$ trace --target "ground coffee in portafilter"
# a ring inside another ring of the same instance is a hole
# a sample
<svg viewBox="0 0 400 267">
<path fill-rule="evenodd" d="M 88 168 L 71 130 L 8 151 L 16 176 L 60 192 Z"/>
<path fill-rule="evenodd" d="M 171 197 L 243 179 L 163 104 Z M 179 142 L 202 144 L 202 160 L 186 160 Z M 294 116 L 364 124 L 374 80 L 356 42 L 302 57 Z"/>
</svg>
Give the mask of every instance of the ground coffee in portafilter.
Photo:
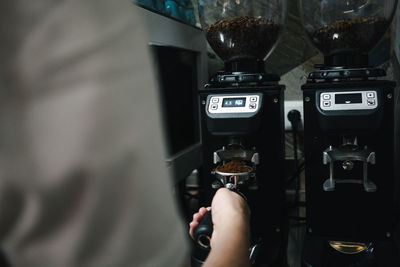
<svg viewBox="0 0 400 267">
<path fill-rule="evenodd" d="M 209 26 L 205 29 L 208 42 L 218 56 L 224 61 L 242 57 L 247 58 L 252 58 L 263 59 L 275 43 L 278 37 L 282 26 L 275 23 L 271 20 L 263 18 L 246 17 L 237 17 L 219 21 L 214 24 Z"/>
<path fill-rule="evenodd" d="M 371 50 L 382 37 L 386 30 L 389 23 L 386 19 L 373 16 L 368 17 L 354 17 L 349 19 L 339 20 L 324 26 L 314 31 L 310 34 L 314 43 L 325 55 L 337 52 L 353 50 L 359 52 L 366 53 Z"/>
<path fill-rule="evenodd" d="M 218 166 L 216 169 L 217 171 L 227 173 L 238 173 L 247 172 L 251 171 L 251 167 L 245 165 L 239 161 L 237 160 L 232 160 L 223 165 Z"/>
</svg>

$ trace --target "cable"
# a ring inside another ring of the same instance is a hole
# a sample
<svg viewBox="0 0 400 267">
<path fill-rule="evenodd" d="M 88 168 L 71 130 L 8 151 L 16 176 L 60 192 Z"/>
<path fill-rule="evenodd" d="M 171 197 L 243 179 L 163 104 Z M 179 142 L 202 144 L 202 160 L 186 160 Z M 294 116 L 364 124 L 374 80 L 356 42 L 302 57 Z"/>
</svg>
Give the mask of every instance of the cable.
<svg viewBox="0 0 400 267">
<path fill-rule="evenodd" d="M 292 128 L 293 142 L 294 157 L 294 161 L 296 168 L 298 165 L 297 142 L 297 135 L 298 127 L 300 123 L 301 119 L 301 115 L 299 111 L 295 109 L 289 111 L 287 117 L 291 124 Z M 299 195 L 300 185 L 299 172 L 298 174 L 296 170 L 294 177 L 296 181 L 296 186 L 295 188 L 296 192 L 295 197 L 296 201 L 299 201 Z"/>
<path fill-rule="evenodd" d="M 303 170 L 304 172 L 305 166 L 305 162 L 303 162 L 298 166 L 297 167 L 297 168 L 295 172 L 294 171 L 293 175 L 288 178 L 285 183 L 286 183 L 286 186 L 290 185 L 294 180 L 296 180 L 297 176 L 298 178 L 300 174 Z"/>
</svg>

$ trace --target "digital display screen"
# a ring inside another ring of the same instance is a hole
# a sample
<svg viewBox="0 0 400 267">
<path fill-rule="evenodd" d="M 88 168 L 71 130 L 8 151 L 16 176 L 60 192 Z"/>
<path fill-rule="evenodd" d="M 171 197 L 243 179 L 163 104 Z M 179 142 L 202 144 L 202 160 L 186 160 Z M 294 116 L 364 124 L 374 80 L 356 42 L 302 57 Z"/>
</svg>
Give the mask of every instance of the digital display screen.
<svg viewBox="0 0 400 267">
<path fill-rule="evenodd" d="M 347 104 L 362 103 L 362 94 L 360 93 L 351 93 L 349 94 L 335 94 L 335 104 Z"/>
<path fill-rule="evenodd" d="M 222 107 L 244 107 L 246 102 L 246 98 L 224 98 L 223 100 Z"/>
</svg>

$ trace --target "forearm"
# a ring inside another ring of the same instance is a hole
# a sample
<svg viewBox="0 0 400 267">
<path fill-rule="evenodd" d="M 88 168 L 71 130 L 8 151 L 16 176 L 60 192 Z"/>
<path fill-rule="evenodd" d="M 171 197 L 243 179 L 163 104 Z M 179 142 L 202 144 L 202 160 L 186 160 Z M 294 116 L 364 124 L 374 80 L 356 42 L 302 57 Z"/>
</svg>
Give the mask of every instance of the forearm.
<svg viewBox="0 0 400 267">
<path fill-rule="evenodd" d="M 240 222 L 234 226 L 222 229 L 215 229 L 213 235 L 212 248 L 208 257 L 206 261 L 203 266 L 206 267 L 225 266 L 234 267 L 245 267 L 250 266 L 249 257 L 250 231 L 248 223 L 244 222 Z"/>
</svg>

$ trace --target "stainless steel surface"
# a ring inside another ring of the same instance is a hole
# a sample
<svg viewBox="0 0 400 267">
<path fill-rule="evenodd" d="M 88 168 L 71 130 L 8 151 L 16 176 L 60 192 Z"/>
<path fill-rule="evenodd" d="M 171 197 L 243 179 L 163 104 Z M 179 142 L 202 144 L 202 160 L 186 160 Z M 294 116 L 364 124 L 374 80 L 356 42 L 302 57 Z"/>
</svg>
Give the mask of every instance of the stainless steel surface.
<svg viewBox="0 0 400 267">
<path fill-rule="evenodd" d="M 202 30 L 196 28 L 155 13 L 143 8 L 137 8 L 138 13 L 142 18 L 145 23 L 149 45 L 170 46 L 197 52 L 197 72 L 196 74 L 197 88 L 202 88 L 208 79 L 207 56 L 207 44 Z M 202 149 L 201 138 L 198 142 L 180 152 L 170 156 L 166 159 L 167 165 L 173 174 L 174 179 L 174 183 L 178 182 L 184 179 L 195 169 L 202 165 Z"/>
<path fill-rule="evenodd" d="M 249 180 L 253 171 L 255 170 L 254 167 L 246 166 L 247 167 L 251 168 L 251 170 L 247 172 L 235 173 L 230 173 L 220 172 L 216 170 L 212 172 L 216 177 L 217 179 L 221 181 L 221 183 L 225 185 L 229 183 L 233 183 L 235 185 L 242 184 Z"/>
<path fill-rule="evenodd" d="M 339 252 L 345 254 L 350 254 L 350 255 L 354 254 L 358 254 L 367 250 L 371 245 L 371 243 L 350 242 L 338 241 L 329 241 L 329 245 L 334 249 Z"/>
<path fill-rule="evenodd" d="M 259 164 L 259 154 L 254 150 L 247 150 L 242 148 L 232 149 L 228 149 L 224 147 L 223 148 L 219 150 L 214 152 L 213 159 L 214 164 L 216 164 L 220 162 L 224 162 L 234 160 L 242 160 L 252 162 L 255 164 Z"/>
<path fill-rule="evenodd" d="M 197 80 L 197 87 L 201 89 L 208 79 L 207 58 L 207 46 L 203 31 L 194 27 L 190 26 L 184 24 L 142 8 L 138 8 L 138 12 L 143 19 L 147 28 L 148 39 L 150 44 L 173 46 L 198 52 L 198 64 L 199 76 Z"/>
<path fill-rule="evenodd" d="M 251 166 L 245 165 L 245 166 L 250 168 L 250 170 L 246 172 L 235 173 L 221 172 L 216 169 L 212 171 L 212 173 L 221 183 L 225 185 L 230 182 L 232 182 L 236 185 L 239 184 L 243 184 L 251 178 L 255 178 L 255 165 L 259 164 L 259 155 L 254 147 L 252 150 L 245 149 L 238 140 L 232 139 L 230 144 L 226 146 L 222 147 L 222 149 L 218 150 L 213 153 L 213 163 L 217 164 L 221 162 L 225 163 L 234 160 L 238 160 L 248 162 L 252 164 Z"/>
<path fill-rule="evenodd" d="M 250 262 L 256 261 L 255 260 L 255 252 L 258 246 L 258 244 L 256 244 L 249 249 L 250 253 L 249 260 L 250 258 Z"/>
<path fill-rule="evenodd" d="M 324 181 L 323 186 L 323 191 L 334 191 L 336 183 L 362 184 L 366 192 L 375 192 L 377 189 L 376 185 L 368 178 L 368 164 L 375 164 L 375 153 L 367 147 L 365 147 L 362 149 L 356 148 L 356 138 L 351 144 L 344 144 L 347 145 L 353 145 L 348 148 L 344 147 L 340 148 L 334 148 L 331 146 L 323 152 L 323 162 L 326 166 L 329 162 L 330 177 Z M 363 165 L 363 171 L 361 179 L 341 179 L 335 178 L 334 173 L 334 161 L 342 161 L 343 168 L 349 168 L 351 165 L 351 169 L 346 169 L 349 171 L 352 169 L 353 161 L 361 161 Z"/>
<path fill-rule="evenodd" d="M 210 249 L 210 243 L 211 239 L 208 235 L 202 234 L 198 237 L 198 244 L 205 249 Z"/>
<path fill-rule="evenodd" d="M 345 161 L 342 163 L 342 167 L 344 170 L 348 170 L 349 171 L 353 169 L 354 165 L 355 164 L 351 161 Z"/>
<path fill-rule="evenodd" d="M 323 190 L 326 191 L 334 191 L 335 187 L 335 181 L 332 179 L 327 179 L 323 184 Z"/>
<path fill-rule="evenodd" d="M 222 187 L 223 186 L 221 182 L 218 180 L 216 180 L 212 182 L 211 187 L 214 189 L 218 189 Z"/>
<path fill-rule="evenodd" d="M 351 148 L 358 148 L 358 141 L 357 136 L 343 136 L 342 146 L 344 147 Z"/>
</svg>

